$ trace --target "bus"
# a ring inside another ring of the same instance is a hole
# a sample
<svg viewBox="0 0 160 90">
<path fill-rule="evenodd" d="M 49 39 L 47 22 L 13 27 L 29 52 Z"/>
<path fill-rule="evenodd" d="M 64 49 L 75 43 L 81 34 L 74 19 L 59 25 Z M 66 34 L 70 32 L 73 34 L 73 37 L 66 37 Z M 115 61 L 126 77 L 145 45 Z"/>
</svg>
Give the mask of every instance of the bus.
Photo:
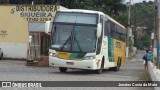
<svg viewBox="0 0 160 90">
<path fill-rule="evenodd" d="M 126 31 L 125 27 L 107 15 L 102 12 L 98 11 L 87 10 L 75 9 L 67 9 L 69 10 L 65 10 L 57 11 L 53 21 L 47 21 L 45 25 L 45 32 L 51 35 L 51 46 L 49 50 L 49 66 L 59 67 L 59 71 L 62 72 L 66 72 L 68 68 L 80 69 L 89 70 L 93 70 L 98 74 L 102 73 L 102 70 L 111 68 L 116 71 L 119 71 L 120 67 L 124 62 L 125 61 L 126 43 Z"/>
</svg>

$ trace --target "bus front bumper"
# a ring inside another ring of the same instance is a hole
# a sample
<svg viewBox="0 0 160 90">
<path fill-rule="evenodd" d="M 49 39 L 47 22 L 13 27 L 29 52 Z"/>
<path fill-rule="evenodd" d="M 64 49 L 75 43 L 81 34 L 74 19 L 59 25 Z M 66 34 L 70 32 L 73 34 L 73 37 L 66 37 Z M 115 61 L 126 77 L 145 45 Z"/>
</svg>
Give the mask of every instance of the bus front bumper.
<svg viewBox="0 0 160 90">
<path fill-rule="evenodd" d="M 95 59 L 91 60 L 70 60 L 62 59 L 55 57 L 53 57 L 49 56 L 49 66 L 61 67 L 70 68 L 85 69 L 91 70 L 95 70 L 99 69 L 99 64 L 100 62 Z"/>
</svg>

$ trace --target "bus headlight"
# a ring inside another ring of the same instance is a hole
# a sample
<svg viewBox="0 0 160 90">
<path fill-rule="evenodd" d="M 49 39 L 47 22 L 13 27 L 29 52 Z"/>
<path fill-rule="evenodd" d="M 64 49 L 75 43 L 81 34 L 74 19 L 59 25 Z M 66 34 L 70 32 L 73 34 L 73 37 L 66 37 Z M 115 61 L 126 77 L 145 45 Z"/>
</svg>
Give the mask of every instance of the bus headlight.
<svg viewBox="0 0 160 90">
<path fill-rule="evenodd" d="M 94 56 L 87 56 L 82 59 L 86 60 L 91 60 L 97 58 Z"/>
<path fill-rule="evenodd" d="M 49 56 L 56 57 L 57 57 L 57 54 L 55 53 L 49 52 Z"/>
</svg>

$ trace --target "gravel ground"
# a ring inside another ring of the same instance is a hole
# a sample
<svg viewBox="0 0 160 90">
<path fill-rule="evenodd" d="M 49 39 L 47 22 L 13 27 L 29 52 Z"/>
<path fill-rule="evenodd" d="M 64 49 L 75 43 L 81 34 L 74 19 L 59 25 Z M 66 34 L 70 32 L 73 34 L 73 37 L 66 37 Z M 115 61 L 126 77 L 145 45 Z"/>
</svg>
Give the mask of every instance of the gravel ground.
<svg viewBox="0 0 160 90">
<path fill-rule="evenodd" d="M 60 73 L 58 69 L 59 68 L 51 67 L 44 67 L 26 66 L 25 63 L 27 63 L 23 60 L 1 60 L 0 63 L 0 81 L 135 81 L 140 80 L 141 76 L 144 72 L 143 61 L 141 58 L 142 58 L 144 52 L 140 51 L 139 51 L 135 58 L 131 60 L 126 61 L 124 65 L 123 64 L 120 70 L 121 71 L 115 72 L 110 70 L 106 70 L 101 74 L 94 74 L 94 72 L 92 71 L 81 70 L 75 69 L 68 69 L 70 70 L 66 72 L 68 73 Z M 53 87 L 55 88 L 48 87 L 46 88 L 0 88 L 0 90 L 6 90 L 10 89 L 14 90 L 22 90 L 20 89 L 29 90 L 31 89 L 36 90 L 45 90 L 43 89 L 50 90 L 76 90 L 74 89 L 79 90 L 107 90 L 105 89 L 114 90 L 153 90 L 153 88 L 151 87 Z"/>
</svg>

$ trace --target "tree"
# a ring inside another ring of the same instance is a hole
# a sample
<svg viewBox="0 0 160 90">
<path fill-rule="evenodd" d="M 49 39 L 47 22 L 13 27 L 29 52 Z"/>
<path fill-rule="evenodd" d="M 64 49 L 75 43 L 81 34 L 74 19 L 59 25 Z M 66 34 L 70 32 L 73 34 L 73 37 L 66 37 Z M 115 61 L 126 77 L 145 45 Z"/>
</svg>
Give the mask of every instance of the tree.
<svg viewBox="0 0 160 90">
<path fill-rule="evenodd" d="M 145 47 L 150 48 L 150 35 L 149 34 L 145 34 L 143 37 L 139 38 L 139 42 L 138 47 L 139 48 L 143 49 Z"/>
<path fill-rule="evenodd" d="M 9 3 L 12 4 L 31 4 L 32 2 L 33 1 L 34 1 L 35 4 L 52 4 L 55 0 L 53 2 L 53 0 L 9 0 Z"/>
<path fill-rule="evenodd" d="M 23 0 L 9 0 L 10 4 L 22 4 L 23 2 Z"/>
<path fill-rule="evenodd" d="M 7 0 L 0 0 L 0 4 L 8 4 L 10 2 Z"/>
<path fill-rule="evenodd" d="M 153 2 L 149 1 L 151 2 L 136 3 L 135 5 L 132 5 L 131 20 L 131 25 L 134 25 L 134 27 L 136 23 L 136 26 L 141 27 L 147 27 L 147 29 L 145 29 L 146 34 L 143 36 L 139 38 L 137 38 L 135 43 L 137 44 L 137 47 L 143 49 L 143 47 L 148 47 L 149 49 L 150 41 L 151 32 L 153 32 L 154 26 L 154 13 L 155 11 L 153 7 Z"/>
</svg>

